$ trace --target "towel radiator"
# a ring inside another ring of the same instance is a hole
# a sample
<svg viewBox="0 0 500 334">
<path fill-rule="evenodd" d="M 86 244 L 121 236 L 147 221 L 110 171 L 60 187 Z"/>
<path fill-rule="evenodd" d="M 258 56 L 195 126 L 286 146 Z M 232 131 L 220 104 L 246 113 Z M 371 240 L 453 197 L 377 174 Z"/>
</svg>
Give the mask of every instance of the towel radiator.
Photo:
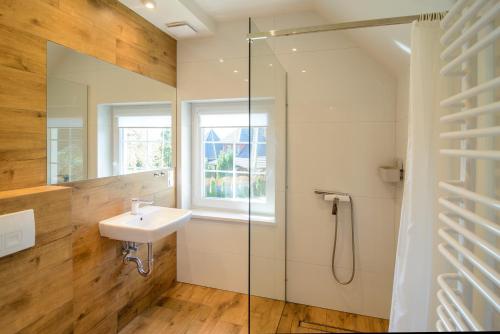
<svg viewBox="0 0 500 334">
<path fill-rule="evenodd" d="M 444 47 L 441 57 L 445 63 L 440 72 L 445 76 L 459 76 L 461 80 L 460 91 L 442 101 L 441 106 L 449 109 L 450 113 L 441 117 L 440 121 L 456 127 L 455 131 L 446 131 L 439 134 L 442 139 L 440 152 L 443 157 L 449 158 L 458 177 L 454 180 L 440 180 L 439 185 L 441 194 L 438 200 L 440 206 L 438 234 L 441 242 L 437 248 L 446 261 L 444 272 L 437 276 L 437 318 L 436 327 L 438 331 L 461 331 L 498 330 L 500 303 L 499 294 L 500 276 L 497 270 L 500 255 L 497 247 L 500 230 L 497 222 L 500 206 L 497 196 L 496 170 L 500 159 L 500 152 L 495 145 L 500 129 L 496 121 L 500 104 L 494 93 L 500 88 L 500 77 L 496 75 L 495 58 L 495 43 L 500 38 L 500 2 L 493 0 L 457 0 L 440 24 L 444 31 L 441 41 Z"/>
</svg>

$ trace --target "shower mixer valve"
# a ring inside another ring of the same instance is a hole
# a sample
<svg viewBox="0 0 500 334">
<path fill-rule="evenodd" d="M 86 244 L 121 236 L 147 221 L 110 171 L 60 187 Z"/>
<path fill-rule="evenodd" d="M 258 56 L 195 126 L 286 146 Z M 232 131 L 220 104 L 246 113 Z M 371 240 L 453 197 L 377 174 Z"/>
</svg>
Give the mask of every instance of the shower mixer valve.
<svg viewBox="0 0 500 334">
<path fill-rule="evenodd" d="M 353 280 L 355 275 L 355 250 L 354 241 L 355 243 L 354 234 L 354 214 L 352 199 L 350 194 L 333 191 L 315 190 L 314 193 L 320 195 L 322 195 L 324 200 L 333 202 L 332 209 L 332 215 L 337 216 L 338 206 L 340 202 L 345 202 L 349 203 L 350 209 L 351 240 L 352 250 L 352 269 L 350 277 L 347 280 L 343 281 L 338 278 L 337 273 L 335 268 L 336 256 L 338 233 L 338 227 L 340 223 L 336 216 L 335 222 L 334 235 L 334 241 L 332 253 L 332 265 L 331 265 L 333 277 L 338 283 L 342 285 L 346 285 L 350 284 Z"/>
</svg>

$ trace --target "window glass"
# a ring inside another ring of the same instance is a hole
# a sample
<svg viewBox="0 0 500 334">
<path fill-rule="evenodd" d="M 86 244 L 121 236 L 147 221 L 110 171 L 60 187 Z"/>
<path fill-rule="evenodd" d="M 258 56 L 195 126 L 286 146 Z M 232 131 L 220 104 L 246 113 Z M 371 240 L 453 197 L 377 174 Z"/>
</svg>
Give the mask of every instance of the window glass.
<svg viewBox="0 0 500 334">
<path fill-rule="evenodd" d="M 202 197 L 208 199 L 220 199 L 243 200 L 248 199 L 251 190 L 253 199 L 266 201 L 266 184 L 267 162 L 266 138 L 267 126 L 253 127 L 251 135 L 249 127 L 233 125 L 246 121 L 239 114 L 212 114 L 206 115 L 200 114 L 200 146 L 203 192 Z M 262 120 L 261 124 L 265 124 L 267 117 L 261 116 Z M 249 190 L 249 183 L 250 172 L 252 176 Z"/>
</svg>

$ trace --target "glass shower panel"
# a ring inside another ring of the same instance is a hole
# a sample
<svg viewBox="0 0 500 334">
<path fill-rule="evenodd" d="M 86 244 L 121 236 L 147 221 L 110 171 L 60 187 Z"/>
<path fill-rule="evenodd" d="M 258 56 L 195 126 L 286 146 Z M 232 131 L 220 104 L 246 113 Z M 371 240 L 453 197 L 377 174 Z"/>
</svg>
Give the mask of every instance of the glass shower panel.
<svg viewBox="0 0 500 334">
<path fill-rule="evenodd" d="M 285 256 L 286 252 L 286 123 L 287 112 L 286 107 L 287 74 L 274 53 L 271 45 L 267 39 L 256 39 L 249 44 L 250 58 L 249 80 L 250 126 L 249 147 L 246 153 L 249 158 L 248 171 L 243 171 L 238 178 L 244 179 L 250 192 L 249 251 L 249 289 L 250 333 L 272 332 L 272 328 L 265 328 L 270 324 L 269 317 L 273 312 L 273 308 L 280 309 L 286 298 L 286 286 L 285 282 L 286 270 Z M 250 33 L 260 31 L 254 21 L 250 20 Z M 275 312 L 278 317 L 282 312 Z"/>
</svg>

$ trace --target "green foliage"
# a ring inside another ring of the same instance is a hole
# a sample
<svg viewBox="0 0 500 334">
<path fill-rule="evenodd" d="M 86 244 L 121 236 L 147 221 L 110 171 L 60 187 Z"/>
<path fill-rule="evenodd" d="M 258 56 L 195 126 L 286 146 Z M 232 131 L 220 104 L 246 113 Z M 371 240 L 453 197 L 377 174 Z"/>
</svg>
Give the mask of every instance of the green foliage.
<svg viewBox="0 0 500 334">
<path fill-rule="evenodd" d="M 259 175 L 257 176 L 256 176 L 254 181 L 252 185 L 252 197 L 261 197 L 266 195 L 266 181 L 264 176 Z"/>
<path fill-rule="evenodd" d="M 162 134 L 163 139 L 160 150 L 162 151 L 163 155 L 163 168 L 170 168 L 173 166 L 172 157 L 171 133 L 171 129 L 168 128 L 164 130 L 163 129 Z"/>
<path fill-rule="evenodd" d="M 216 169 L 219 170 L 232 170 L 233 168 L 233 152 L 232 147 L 227 147 L 227 148 L 221 151 L 219 156 L 217 160 Z"/>
</svg>

